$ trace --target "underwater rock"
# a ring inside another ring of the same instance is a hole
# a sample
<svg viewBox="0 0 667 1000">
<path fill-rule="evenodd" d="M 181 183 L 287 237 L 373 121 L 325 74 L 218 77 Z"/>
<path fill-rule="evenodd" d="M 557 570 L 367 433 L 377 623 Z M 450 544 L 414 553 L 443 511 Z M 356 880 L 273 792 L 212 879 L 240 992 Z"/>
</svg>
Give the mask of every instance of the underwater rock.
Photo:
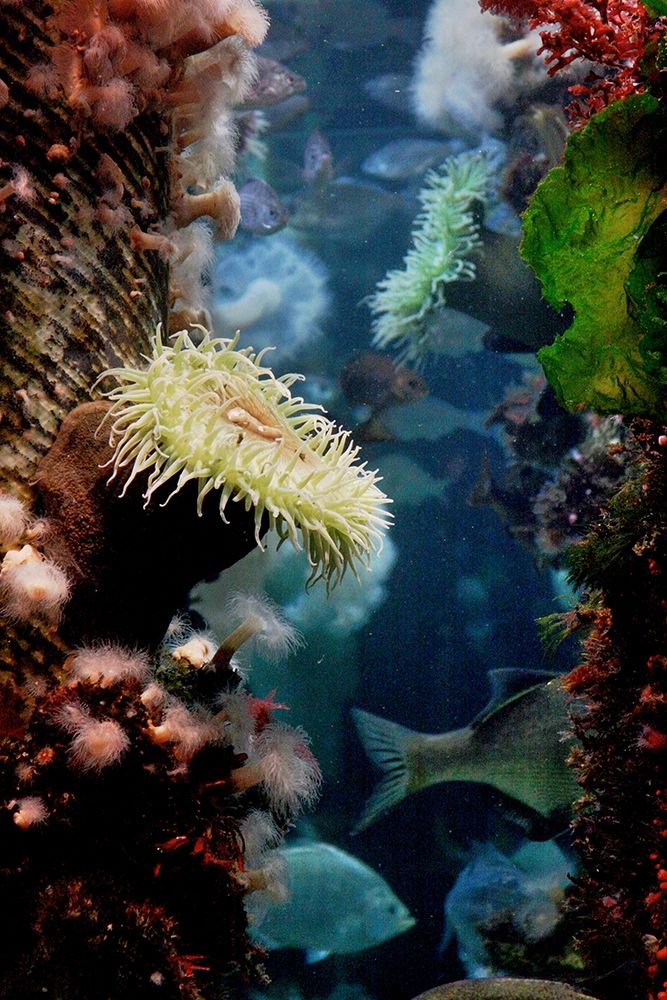
<svg viewBox="0 0 667 1000">
<path fill-rule="evenodd" d="M 413 1000 L 594 1000 L 590 994 L 580 992 L 565 983 L 558 983 L 541 980 L 501 978 L 478 980 L 466 980 L 445 984 L 420 995 Z"/>
<path fill-rule="evenodd" d="M 256 546 L 253 516 L 235 505 L 230 526 L 221 523 L 217 503 L 210 498 L 199 518 L 196 513 L 196 497 L 191 486 L 164 506 L 158 498 L 146 507 L 143 495 L 145 481 L 138 481 L 121 497 L 126 475 L 110 481 L 113 450 L 101 426 L 110 411 L 110 403 L 98 402 L 80 405 L 66 417 L 55 443 L 37 468 L 37 483 L 47 521 L 44 551 L 66 569 L 73 586 L 62 624 L 62 633 L 71 643 L 115 639 L 131 647 L 152 648 L 161 640 L 176 609 L 185 605 L 190 588 L 201 579 L 219 572 Z"/>
</svg>

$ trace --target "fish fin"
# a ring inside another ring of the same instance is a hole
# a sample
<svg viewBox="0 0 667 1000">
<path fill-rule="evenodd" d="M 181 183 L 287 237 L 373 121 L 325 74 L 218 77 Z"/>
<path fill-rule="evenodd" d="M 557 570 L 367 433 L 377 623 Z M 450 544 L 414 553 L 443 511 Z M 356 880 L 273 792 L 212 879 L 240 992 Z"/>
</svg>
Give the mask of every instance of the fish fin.
<svg viewBox="0 0 667 1000">
<path fill-rule="evenodd" d="M 533 841 L 547 841 L 568 828 L 572 818 L 572 809 L 560 809 L 552 812 L 547 818 L 524 803 L 494 788 L 492 792 L 492 802 L 503 817 L 519 830 L 526 839 Z"/>
<path fill-rule="evenodd" d="M 313 964 L 321 961 L 327 958 L 331 953 L 330 951 L 319 949 L 307 949 L 305 956 L 306 964 Z"/>
<path fill-rule="evenodd" d="M 483 710 L 474 718 L 470 724 L 473 728 L 478 726 L 489 718 L 492 714 L 517 697 L 538 685 L 547 683 L 560 675 L 554 672 L 537 670 L 527 670 L 519 668 L 506 668 L 487 671 L 487 675 L 491 690 L 491 698 Z"/>
<path fill-rule="evenodd" d="M 416 734 L 411 730 L 398 724 L 358 709 L 353 709 L 352 714 L 359 736 L 370 759 L 385 772 L 367 802 L 363 813 L 352 832 L 358 833 L 370 826 L 381 814 L 402 800 L 408 793 L 409 772 L 406 757 L 406 745 Z"/>
</svg>

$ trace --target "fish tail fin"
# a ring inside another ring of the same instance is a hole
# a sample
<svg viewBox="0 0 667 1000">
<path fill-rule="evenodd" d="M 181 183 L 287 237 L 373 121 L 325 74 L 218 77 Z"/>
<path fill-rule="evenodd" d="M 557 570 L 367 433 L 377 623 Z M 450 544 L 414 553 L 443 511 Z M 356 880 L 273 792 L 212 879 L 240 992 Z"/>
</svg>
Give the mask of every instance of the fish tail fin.
<svg viewBox="0 0 667 1000">
<path fill-rule="evenodd" d="M 408 744 L 414 741 L 417 734 L 408 728 L 359 709 L 353 709 L 352 714 L 359 736 L 370 759 L 385 772 L 365 805 L 364 811 L 352 832 L 358 833 L 370 826 L 380 815 L 403 799 L 410 792 L 410 767 L 407 755 Z"/>
</svg>

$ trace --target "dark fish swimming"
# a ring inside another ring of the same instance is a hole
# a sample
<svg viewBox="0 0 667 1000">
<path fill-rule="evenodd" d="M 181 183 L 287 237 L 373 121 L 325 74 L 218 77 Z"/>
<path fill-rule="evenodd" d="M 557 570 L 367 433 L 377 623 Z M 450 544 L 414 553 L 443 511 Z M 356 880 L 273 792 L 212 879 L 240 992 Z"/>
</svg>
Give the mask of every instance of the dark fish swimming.
<svg viewBox="0 0 667 1000">
<path fill-rule="evenodd" d="M 283 64 L 266 56 L 256 56 L 258 76 L 250 91 L 243 102 L 243 109 L 260 109 L 270 107 L 306 90 L 307 84 L 303 77 Z"/>
<path fill-rule="evenodd" d="M 314 129 L 307 141 L 304 152 L 304 160 L 303 177 L 307 184 L 323 185 L 333 180 L 333 153 L 329 142 L 324 134 L 318 129 Z"/>
<path fill-rule="evenodd" d="M 579 787 L 566 761 L 573 744 L 573 737 L 567 735 L 569 710 L 573 700 L 564 689 L 560 677 L 542 671 L 498 670 L 489 672 L 493 698 L 482 713 L 468 726 L 440 734 L 423 734 L 357 709 L 352 712 L 360 737 L 369 756 L 385 773 L 374 791 L 356 828 L 357 832 L 367 828 L 388 809 L 409 795 L 440 782 L 471 781 L 489 785 L 517 803 L 524 816 L 534 814 L 538 824 L 561 828 L 567 823 L 572 804 L 579 795 Z"/>
<path fill-rule="evenodd" d="M 595 1000 L 587 993 L 582 993 L 568 984 L 534 979 L 490 978 L 457 981 L 439 986 L 422 994 L 413 1000 Z"/>
<path fill-rule="evenodd" d="M 393 407 L 410 404 L 427 396 L 430 390 L 421 375 L 404 365 L 397 364 L 391 356 L 378 352 L 364 351 L 353 354 L 347 361 L 340 374 L 340 384 L 347 401 L 353 406 L 367 406 L 371 411 L 369 417 L 360 427 L 362 438 L 366 440 L 391 440 L 395 435 L 382 423 L 382 414 Z"/>
<path fill-rule="evenodd" d="M 284 227 L 289 219 L 289 210 L 281 201 L 273 188 L 263 180 L 255 178 L 246 182 L 239 191 L 241 214 L 240 227 L 246 231 L 259 236 L 271 235 Z"/>
</svg>

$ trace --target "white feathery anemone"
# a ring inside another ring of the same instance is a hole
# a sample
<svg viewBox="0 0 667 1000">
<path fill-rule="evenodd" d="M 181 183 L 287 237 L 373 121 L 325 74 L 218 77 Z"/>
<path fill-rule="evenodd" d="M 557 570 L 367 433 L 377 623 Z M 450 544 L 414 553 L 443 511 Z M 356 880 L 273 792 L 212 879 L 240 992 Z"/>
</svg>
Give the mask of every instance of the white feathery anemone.
<svg viewBox="0 0 667 1000">
<path fill-rule="evenodd" d="M 159 328 L 146 369 L 116 368 L 101 377 L 114 377 L 119 384 L 106 394 L 113 404 L 110 410 L 113 476 L 130 467 L 124 491 L 137 476 L 149 472 L 144 496 L 146 503 L 168 482 L 174 487 L 164 503 L 190 481 L 198 483 L 197 513 L 210 492 L 218 494 L 221 519 L 231 499 L 254 511 L 258 545 L 264 519 L 284 539 L 300 549 L 299 532 L 312 569 L 311 581 L 323 577 L 329 587 L 340 579 L 349 565 L 356 575 L 358 562 L 367 565 L 372 552 L 381 549 L 382 533 L 389 525 L 388 499 L 377 486 L 378 475 L 356 461 L 359 451 L 347 433 L 322 414 L 322 408 L 292 395 L 291 386 L 303 377 L 292 373 L 278 377 L 262 364 L 263 352 L 256 354 L 249 348 L 236 350 L 237 339 L 214 339 L 204 329 L 198 346 L 185 330 L 174 336 L 172 345 L 164 344 Z"/>
<path fill-rule="evenodd" d="M 48 817 L 48 810 L 42 798 L 37 796 L 28 796 L 23 798 L 16 800 L 13 816 L 14 823 L 21 829 L 26 829 L 34 825 L 38 825 L 44 822 Z"/>
<path fill-rule="evenodd" d="M 117 644 L 103 643 L 96 646 L 78 648 L 68 659 L 66 665 L 69 670 L 72 682 L 85 681 L 98 684 L 102 687 L 108 687 L 121 682 L 134 679 L 141 681 L 147 680 L 150 674 L 150 663 L 146 654 L 136 650 L 131 650 Z"/>
<path fill-rule="evenodd" d="M 246 815 L 239 824 L 239 830 L 245 847 L 244 858 L 246 865 L 254 868 L 261 864 L 268 850 L 278 844 L 281 839 L 281 834 L 272 816 L 264 810 L 255 809 Z"/>
<path fill-rule="evenodd" d="M 236 651 L 245 643 L 253 639 L 255 644 L 268 659 L 281 659 L 286 657 L 303 644 L 301 634 L 287 619 L 278 605 L 265 595 L 260 596 L 248 593 L 237 592 L 231 598 L 228 604 L 228 610 L 232 619 L 240 620 L 240 624 L 221 642 L 221 647 L 230 651 Z"/>
<path fill-rule="evenodd" d="M 29 515 L 21 499 L 3 491 L 0 491 L 0 545 L 5 546 L 17 545 L 25 534 L 29 521 Z"/>
<path fill-rule="evenodd" d="M 0 614 L 12 621 L 27 621 L 31 619 L 39 619 L 52 626 L 57 623 L 69 595 L 70 587 L 68 580 L 62 569 L 44 556 L 31 545 L 26 544 L 19 550 L 11 549 L 5 555 L 0 566 Z"/>
<path fill-rule="evenodd" d="M 426 18 L 423 47 L 416 57 L 414 77 L 410 89 L 414 112 L 421 122 L 448 135 L 465 136 L 473 146 L 486 133 L 498 133 L 505 123 L 498 106 L 502 102 L 511 107 L 517 99 L 545 81 L 546 71 L 543 61 L 535 56 L 541 43 L 537 31 L 515 41 L 503 42 L 504 19 L 488 12 L 481 12 L 477 0 L 434 0 Z"/>
<path fill-rule="evenodd" d="M 63 729 L 72 735 L 72 739 L 69 752 L 72 763 L 85 771 L 100 771 L 110 765 L 117 763 L 130 747 L 130 738 L 116 721 L 110 718 L 96 719 L 91 716 L 87 707 L 75 701 L 62 706 L 56 714 L 54 721 Z"/>
<path fill-rule="evenodd" d="M 477 202 L 485 203 L 489 197 L 492 179 L 491 168 L 484 155 L 477 153 L 463 153 L 446 161 L 440 171 L 429 171 L 419 198 L 422 208 L 415 221 L 412 234 L 413 242 L 405 258 L 403 268 L 392 270 L 378 283 L 376 292 L 365 300 L 375 315 L 373 322 L 373 345 L 380 349 L 390 347 L 399 349 L 399 360 L 422 364 L 429 349 L 427 318 L 433 310 L 445 304 L 445 289 L 450 282 L 474 280 L 475 264 L 471 256 L 481 245 L 479 226 L 473 210 Z"/>
</svg>

